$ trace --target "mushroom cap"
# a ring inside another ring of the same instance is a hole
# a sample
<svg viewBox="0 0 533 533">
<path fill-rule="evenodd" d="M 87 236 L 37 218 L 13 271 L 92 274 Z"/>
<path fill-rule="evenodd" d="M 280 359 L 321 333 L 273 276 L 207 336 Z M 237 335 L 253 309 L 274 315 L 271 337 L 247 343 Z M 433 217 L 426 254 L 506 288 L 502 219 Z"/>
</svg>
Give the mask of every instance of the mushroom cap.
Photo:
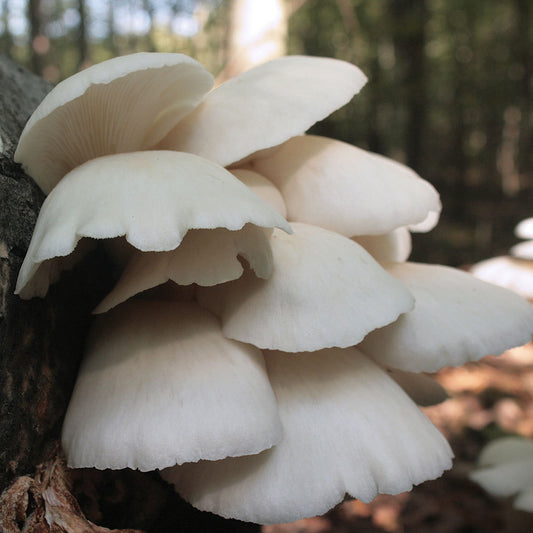
<svg viewBox="0 0 533 533">
<path fill-rule="evenodd" d="M 431 231 L 438 223 L 440 215 L 440 207 L 436 210 L 429 211 L 425 219 L 418 223 L 414 224 L 410 224 L 408 227 L 409 231 L 416 233 L 423 233 Z"/>
<path fill-rule="evenodd" d="M 412 241 L 410 231 L 405 227 L 399 227 L 392 231 L 381 235 L 364 235 L 352 238 L 376 259 L 379 263 L 400 262 L 406 262 L 412 250 Z"/>
<path fill-rule="evenodd" d="M 478 466 L 482 467 L 510 463 L 518 461 L 527 460 L 533 461 L 533 441 L 527 439 L 522 437 L 514 436 L 497 438 L 484 447 L 478 458 Z"/>
<path fill-rule="evenodd" d="M 163 470 L 163 477 L 174 484 L 177 491 L 195 507 L 227 517 L 264 524 L 289 522 L 323 513 L 341 501 L 347 493 L 367 503 L 379 493 L 395 494 L 411 489 L 412 485 L 436 477 L 451 466 L 452 453 L 446 440 L 402 390 L 382 369 L 352 347 L 344 350 L 334 348 L 305 354 L 264 353 L 270 380 L 276 395 L 283 428 L 283 439 L 276 446 L 257 455 L 211 462 L 203 461 Z"/>
<path fill-rule="evenodd" d="M 166 251 L 176 249 L 189 229 L 209 229 L 221 227 L 236 231 L 248 223 L 264 227 L 278 226 L 291 231 L 287 222 L 248 188 L 222 167 L 192 154 L 167 151 L 147 151 L 106 156 L 92 160 L 71 171 L 55 188 L 43 203 L 29 248 L 19 274 L 16 292 L 26 299 L 35 295 L 32 285 L 25 288 L 44 261 L 70 254 L 82 237 L 101 239 L 124 236 L 130 244 L 142 251 Z"/>
<path fill-rule="evenodd" d="M 246 185 L 267 203 L 277 211 L 286 219 L 287 212 L 284 200 L 276 186 L 269 180 L 258 173 L 248 169 L 240 168 L 230 169 L 231 173 Z"/>
<path fill-rule="evenodd" d="M 278 149 L 251 161 L 252 169 L 267 177 L 279 188 L 286 203 L 288 220 L 309 223 L 335 231 L 349 237 L 387 233 L 399 227 L 418 223 L 426 220 L 430 212 L 440 212 L 439 195 L 431 184 L 418 176 L 414 171 L 399 163 L 380 155 L 371 153 L 343 142 L 319 136 L 307 135 L 291 138 Z"/>
<path fill-rule="evenodd" d="M 502 286 L 519 294 L 526 298 L 533 299 L 533 262 L 506 256 L 498 256 L 477 263 L 471 267 L 470 272 L 476 277 L 487 282 Z"/>
<path fill-rule="evenodd" d="M 69 466 L 121 469 L 127 467 L 147 471 L 201 459 L 215 460 L 229 456 L 257 453 L 277 443 L 281 437 L 281 427 L 275 397 L 268 380 L 261 352 L 253 347 L 223 338 L 217 318 L 196 304 L 140 300 L 128 302 L 96 320 L 89 338 L 85 355 L 63 425 L 62 442 Z"/>
<path fill-rule="evenodd" d="M 513 507 L 519 510 L 533 512 L 533 441 L 522 437 L 512 436 L 494 439 L 482 451 L 478 459 L 479 468 L 470 474 L 470 478 L 479 484 L 486 490 L 494 495 L 506 497 L 517 494 L 513 502 Z"/>
<path fill-rule="evenodd" d="M 413 310 L 403 315 L 394 323 L 370 333 L 358 347 L 383 365 L 415 372 L 434 372 L 445 366 L 455 366 L 493 354 L 498 355 L 510 348 L 530 342 L 533 332 L 533 309 L 526 300 L 512 292 L 477 279 L 468 273 L 444 266 L 412 263 L 401 263 L 388 266 L 387 271 L 410 289 L 416 302 Z"/>
<path fill-rule="evenodd" d="M 22 133 L 14 157 L 35 180 L 44 192 L 48 193 L 65 174 L 75 167 L 93 158 L 114 153 L 129 152 L 151 148 L 167 134 L 179 120 L 196 107 L 213 85 L 213 77 L 196 61 L 182 54 L 160 53 L 138 53 L 108 60 L 88 68 L 59 83 L 44 99 L 31 116 Z"/>
<path fill-rule="evenodd" d="M 399 314 L 410 310 L 413 305 L 412 296 L 402 283 L 392 277 L 360 246 L 348 238 L 324 229 L 300 223 L 293 223 L 294 234 L 287 239 L 282 232 L 274 230 L 271 240 L 274 262 L 272 276 L 266 280 L 259 279 L 248 271 L 238 280 L 214 287 L 198 288 L 197 295 L 200 303 L 220 316 L 224 335 L 263 348 L 293 352 L 312 351 L 334 346 L 345 347 L 357 344 L 370 331 L 396 320 Z"/>
<path fill-rule="evenodd" d="M 533 489 L 533 460 L 529 459 L 501 464 L 494 466 L 485 468 L 475 471 L 470 474 L 470 478 L 481 486 L 487 491 L 496 496 L 507 497 L 520 492 L 525 489 L 529 490 Z"/>
<path fill-rule="evenodd" d="M 165 283 L 170 280 L 180 285 L 189 285 L 195 283 L 202 286 L 211 286 L 239 278 L 244 270 L 238 256 L 246 260 L 256 275 L 264 279 L 271 276 L 273 261 L 267 230 L 248 224 L 240 230 L 232 231 L 222 228 L 208 230 L 190 230 L 176 249 L 165 252 L 146 252 L 134 251 L 115 287 L 95 309 L 94 313 L 101 313 L 108 310 L 138 293 Z"/>
<path fill-rule="evenodd" d="M 524 242 L 519 243 L 511 247 L 510 252 L 511 255 L 519 259 L 528 260 L 533 260 L 533 240 L 529 240 Z"/>
<path fill-rule="evenodd" d="M 515 235 L 519 238 L 526 239 L 533 239 L 533 217 L 527 218 L 523 220 L 516 226 L 514 231 Z"/>
<path fill-rule="evenodd" d="M 287 56 L 261 64 L 225 82 L 208 94 L 202 103 L 178 124 L 160 144 L 159 148 L 191 152 L 207 158 L 225 166 L 240 160 L 256 151 L 278 145 L 293 136 L 301 134 L 314 124 L 348 102 L 366 83 L 366 76 L 355 66 L 337 59 L 301 56 Z"/>
</svg>

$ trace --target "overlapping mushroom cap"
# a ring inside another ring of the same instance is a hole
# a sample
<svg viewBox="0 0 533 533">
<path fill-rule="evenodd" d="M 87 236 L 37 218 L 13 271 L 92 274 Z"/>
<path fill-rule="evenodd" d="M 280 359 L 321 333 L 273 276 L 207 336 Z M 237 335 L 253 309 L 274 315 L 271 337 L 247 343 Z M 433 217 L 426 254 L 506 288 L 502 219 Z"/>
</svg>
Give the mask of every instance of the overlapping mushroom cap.
<svg viewBox="0 0 533 533">
<path fill-rule="evenodd" d="M 178 247 L 189 230 L 224 228 L 231 230 L 239 230 L 249 223 L 261 227 L 279 227 L 290 232 L 290 227 L 284 219 L 230 173 L 221 167 L 205 159 L 186 153 L 167 151 L 148 151 L 106 156 L 89 161 L 74 169 L 61 180 L 44 202 L 30 245 L 19 275 L 16 291 L 26 297 L 46 294 L 50 277 L 48 273 L 55 257 L 66 257 L 74 251 L 81 238 L 106 239 L 123 236 L 132 246 L 142 251 L 172 251 Z M 263 275 L 270 275 L 270 262 L 268 241 L 250 243 L 245 250 L 259 245 Z"/>
<path fill-rule="evenodd" d="M 149 149 L 162 139 L 178 121 L 196 107 L 213 84 L 213 77 L 198 62 L 182 54 L 140 53 L 112 59 L 82 71 L 58 84 L 44 99 L 29 119 L 21 135 L 14 157 L 35 180 L 47 194 L 67 172 L 89 160 L 104 155 Z"/>
<path fill-rule="evenodd" d="M 405 263 L 411 250 L 410 231 L 427 231 L 437 222 L 441 204 L 434 187 L 403 165 L 334 140 L 304 134 L 310 126 L 349 101 L 365 82 L 364 74 L 348 63 L 323 58 L 287 57 L 257 67 L 207 93 L 210 78 L 198 64 L 182 56 L 142 55 L 143 74 L 133 74 L 134 56 L 114 61 L 125 68 L 108 77 L 104 64 L 80 76 L 83 88 L 67 98 L 52 93 L 28 123 L 16 156 L 49 194 L 41 213 L 16 288 L 23 297 L 43 295 L 62 269 L 82 256 L 88 239 L 124 239 L 132 245 L 116 286 L 100 305 L 63 429 L 63 444 L 72 467 L 159 469 L 194 506 L 226 516 L 264 523 L 294 520 L 324 512 L 348 494 L 369 502 L 378 492 L 397 493 L 449 469 L 452 453 L 444 438 L 415 405 L 443 401 L 447 393 L 421 372 L 482 357 L 528 341 L 533 332 L 533 310 L 518 296 L 492 288 L 450 269 Z M 131 101 L 148 105 L 142 132 L 130 137 L 123 106 L 107 114 L 116 87 L 126 87 Z M 148 290 L 160 286 L 167 291 L 170 284 L 189 287 L 188 293 L 165 292 L 165 302 Z M 57 130 L 49 141 L 39 139 L 52 123 Z M 150 89 L 161 71 L 165 80 L 154 94 Z M 65 136 L 82 141 L 71 154 Z M 67 101 L 66 111 L 56 106 L 57 101 Z"/>
</svg>

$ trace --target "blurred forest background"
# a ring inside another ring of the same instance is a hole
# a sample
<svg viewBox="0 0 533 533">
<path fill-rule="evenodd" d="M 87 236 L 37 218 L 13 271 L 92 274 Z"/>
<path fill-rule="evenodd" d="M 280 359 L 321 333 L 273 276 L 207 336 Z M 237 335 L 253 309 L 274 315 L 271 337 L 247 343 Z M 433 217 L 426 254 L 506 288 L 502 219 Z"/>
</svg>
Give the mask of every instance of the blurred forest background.
<svg viewBox="0 0 533 533">
<path fill-rule="evenodd" d="M 369 83 L 353 102 L 314 128 L 314 132 L 334 137 L 406 162 L 438 188 L 444 207 L 440 225 L 428 235 L 415 235 L 413 259 L 462 266 L 506 251 L 516 240 L 511 230 L 518 221 L 533 214 L 533 118 L 531 100 L 533 73 L 533 3 L 529 0 L 284 0 L 254 0 L 255 14 L 244 13 L 246 0 L 0 0 L 0 51 L 54 83 L 89 65 L 117 55 L 138 51 L 167 51 L 191 54 L 222 80 L 247 65 L 237 66 L 239 51 L 253 40 L 256 21 L 275 25 L 276 55 L 287 53 L 337 57 L 357 64 L 369 77 Z"/>
</svg>

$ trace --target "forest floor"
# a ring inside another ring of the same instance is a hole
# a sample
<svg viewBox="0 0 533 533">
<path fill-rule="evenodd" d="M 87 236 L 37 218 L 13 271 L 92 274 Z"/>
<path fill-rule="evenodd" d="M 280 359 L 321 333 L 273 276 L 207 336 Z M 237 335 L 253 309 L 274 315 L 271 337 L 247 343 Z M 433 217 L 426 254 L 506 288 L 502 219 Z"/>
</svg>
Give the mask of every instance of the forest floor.
<svg viewBox="0 0 533 533">
<path fill-rule="evenodd" d="M 468 479 L 468 474 L 474 467 L 481 448 L 491 439 L 513 433 L 533 438 L 533 343 L 510 351 L 498 357 L 490 356 L 477 363 L 473 363 L 457 368 L 445 368 L 434 377 L 449 391 L 450 398 L 443 403 L 423 410 L 447 437 L 455 453 L 454 468 L 438 479 L 421 484 L 408 493 L 392 496 L 380 495 L 370 505 L 354 500 L 344 502 L 323 517 L 307 519 L 290 524 L 265 526 L 262 533 L 529 533 L 533 532 L 533 514 L 514 510 L 510 501 L 494 498 Z"/>
</svg>

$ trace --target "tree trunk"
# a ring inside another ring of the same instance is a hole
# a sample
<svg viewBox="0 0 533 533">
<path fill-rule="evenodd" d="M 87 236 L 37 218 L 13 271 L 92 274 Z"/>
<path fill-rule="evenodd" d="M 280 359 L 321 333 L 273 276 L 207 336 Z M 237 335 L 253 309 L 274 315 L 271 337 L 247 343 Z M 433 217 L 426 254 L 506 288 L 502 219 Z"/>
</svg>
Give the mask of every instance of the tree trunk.
<svg viewBox="0 0 533 533">
<path fill-rule="evenodd" d="M 259 531 L 257 526 L 221 518 L 197 511 L 181 500 L 156 473 L 144 473 L 128 470 L 119 471 L 71 470 L 65 467 L 59 443 L 61 424 L 73 386 L 91 316 L 90 311 L 111 287 L 110 269 L 105 255 L 99 249 L 92 253 L 72 271 L 64 273 L 58 283 L 52 286 L 46 298 L 25 301 L 14 295 L 16 278 L 30 240 L 39 209 L 44 197 L 43 193 L 12 159 L 16 144 L 26 119 L 49 89 L 49 85 L 4 57 L 0 56 L 0 190 L 0 490 L 0 530 L 4 533 L 37 532 L 102 533 L 113 527 L 121 531 L 228 532 Z"/>
<path fill-rule="evenodd" d="M 79 57 L 78 58 L 78 71 L 89 63 L 90 59 L 90 52 L 87 25 L 87 6 L 85 0 L 78 0 L 78 10 L 79 16 L 78 35 L 77 44 Z"/>
<path fill-rule="evenodd" d="M 400 95 L 403 105 L 406 109 L 406 161 L 408 165 L 423 174 L 424 170 L 421 166 L 426 119 L 427 101 L 425 62 L 425 24 L 427 20 L 427 10 L 425 0 L 395 0 L 392 5 L 395 24 L 395 48 L 400 64 L 401 73 L 400 86 L 404 88 Z"/>
<path fill-rule="evenodd" d="M 229 33 L 226 65 L 223 72 L 216 81 L 221 82 L 262 63 L 285 55 L 287 38 L 288 24 L 287 13 L 284 0 L 262 0 L 262 2 L 256 2 L 252 0 L 232 0 L 230 12 Z"/>
<path fill-rule="evenodd" d="M 29 52 L 31 60 L 31 66 L 33 71 L 38 74 L 42 74 L 44 66 L 44 61 L 43 57 L 45 44 L 45 38 L 42 32 L 42 25 L 41 0 L 28 0 L 28 18 L 30 26 L 30 40 L 28 44 Z"/>
<path fill-rule="evenodd" d="M 525 185 L 533 174 L 532 168 L 533 164 L 532 149 L 533 141 L 533 137 L 531 133 L 532 115 L 532 107 L 531 103 L 533 79 L 533 54 L 531 50 L 531 33 L 530 24 L 532 8 L 529 0 L 515 0 L 514 4 L 516 23 L 516 37 L 515 42 L 516 56 L 524 70 L 520 81 L 519 98 L 518 102 L 521 114 L 518 162 L 518 169 L 523 177 L 522 179 Z"/>
<path fill-rule="evenodd" d="M 112 0 L 108 0 L 107 11 L 107 34 L 106 39 L 107 47 L 110 51 L 112 56 L 118 56 L 120 51 L 117 42 L 115 27 L 114 5 Z"/>
</svg>

